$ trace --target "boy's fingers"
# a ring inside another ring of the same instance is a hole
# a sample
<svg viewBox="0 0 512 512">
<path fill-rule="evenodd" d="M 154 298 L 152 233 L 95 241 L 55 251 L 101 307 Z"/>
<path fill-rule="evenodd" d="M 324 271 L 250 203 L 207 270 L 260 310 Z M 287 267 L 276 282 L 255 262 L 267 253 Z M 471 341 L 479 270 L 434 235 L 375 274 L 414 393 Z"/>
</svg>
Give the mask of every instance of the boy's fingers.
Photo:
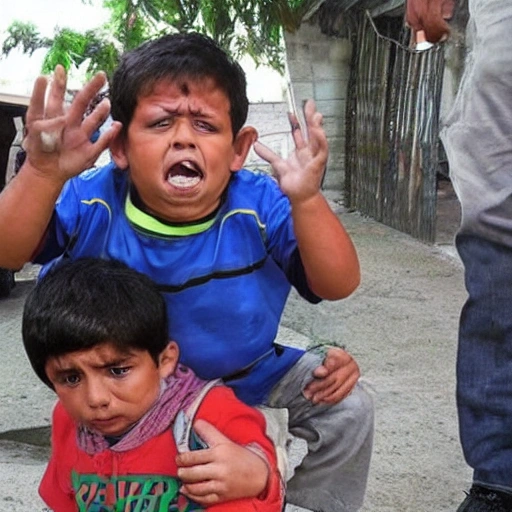
<svg viewBox="0 0 512 512">
<path fill-rule="evenodd" d="M 316 378 L 322 378 L 326 377 L 330 373 L 329 369 L 325 366 L 323 365 L 319 365 L 313 372 L 313 376 Z"/>
<path fill-rule="evenodd" d="M 212 468 L 207 464 L 196 464 L 191 466 L 183 467 L 178 467 L 178 476 L 184 483 L 189 484 L 193 483 L 204 482 L 212 479 L 212 472 Z"/>
<path fill-rule="evenodd" d="M 194 429 L 199 436 L 203 439 L 210 448 L 212 448 L 217 445 L 227 442 L 232 442 L 226 436 L 210 423 L 204 420 L 199 419 L 194 422 Z"/>
<path fill-rule="evenodd" d="M 255 151 L 257 155 L 266 161 L 271 165 L 274 165 L 277 161 L 281 159 L 281 157 L 275 153 L 269 148 L 260 142 L 256 141 L 253 146 Z"/>
<path fill-rule="evenodd" d="M 205 465 L 213 461 L 211 450 L 206 449 L 204 450 L 199 450 L 189 451 L 178 454 L 176 458 L 176 462 L 179 467 L 188 468 L 195 466 Z"/>
<path fill-rule="evenodd" d="M 29 105 L 26 115 L 26 121 L 27 125 L 44 118 L 45 100 L 46 89 L 48 84 L 47 78 L 43 76 L 39 76 L 35 81 Z"/>
<path fill-rule="evenodd" d="M 90 135 L 104 123 L 108 116 L 110 111 L 110 101 L 106 98 L 101 101 L 91 113 L 85 117 L 82 123 L 82 126 L 86 132 Z"/>
<path fill-rule="evenodd" d="M 309 123 L 310 120 L 315 113 L 316 111 L 316 105 L 314 100 L 313 99 L 309 99 L 305 102 L 304 107 L 304 115 L 307 122 Z"/>
<path fill-rule="evenodd" d="M 297 149 L 301 149 L 306 145 L 300 124 L 299 120 L 295 114 L 290 112 L 288 116 L 291 128 L 291 132 L 294 143 Z"/>
<path fill-rule="evenodd" d="M 122 128 L 122 124 L 118 122 L 114 122 L 108 131 L 101 134 L 99 138 L 94 144 L 96 151 L 102 152 L 107 149 L 114 138 L 118 135 Z"/>
<path fill-rule="evenodd" d="M 68 114 L 71 122 L 77 124 L 81 123 L 83 118 L 84 113 L 89 105 L 96 95 L 106 83 L 106 76 L 104 72 L 99 72 L 77 93 L 73 100 L 69 109 Z"/>
<path fill-rule="evenodd" d="M 346 398 L 352 391 L 358 380 L 358 377 L 352 376 L 351 378 L 344 382 L 342 386 L 340 387 L 335 386 L 330 389 L 314 395 L 312 399 L 314 403 L 328 404 L 332 404 L 337 403 Z"/>
<path fill-rule="evenodd" d="M 204 487 L 211 482 L 206 482 L 202 484 L 192 484 L 184 485 L 180 488 L 180 492 L 186 496 L 190 499 L 202 505 L 210 506 L 220 502 L 222 497 L 214 491 L 209 491 L 210 486 Z"/>
<path fill-rule="evenodd" d="M 50 84 L 50 88 L 46 104 L 45 113 L 44 117 L 48 119 L 54 118 L 63 115 L 64 111 L 64 99 L 66 88 L 66 74 L 64 69 L 61 65 L 57 65 L 54 72 L 53 77 Z"/>
</svg>

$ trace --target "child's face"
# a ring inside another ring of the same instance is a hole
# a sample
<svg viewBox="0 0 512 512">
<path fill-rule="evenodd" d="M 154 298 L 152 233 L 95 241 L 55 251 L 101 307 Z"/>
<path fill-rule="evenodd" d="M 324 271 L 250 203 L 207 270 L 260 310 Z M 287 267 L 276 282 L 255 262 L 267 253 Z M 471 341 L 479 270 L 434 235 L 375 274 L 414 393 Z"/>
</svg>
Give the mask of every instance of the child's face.
<svg viewBox="0 0 512 512">
<path fill-rule="evenodd" d="M 120 168 L 129 168 L 130 176 L 142 200 L 152 213 L 169 221 L 180 222 L 198 220 L 212 212 L 219 205 L 222 194 L 230 178 L 230 173 L 241 168 L 252 143 L 256 137 L 255 129 L 244 127 L 233 141 L 229 100 L 225 93 L 215 85 L 211 79 L 205 79 L 198 82 L 191 81 L 175 82 L 163 80 L 156 83 L 148 95 L 140 96 L 124 140 L 120 135 L 113 143 L 111 149 L 114 160 Z"/>
<path fill-rule="evenodd" d="M 121 352 L 109 343 L 102 343 L 90 349 L 73 352 L 57 357 L 50 358 L 46 363 L 45 370 L 63 406 L 76 421 L 103 435 L 118 436 L 128 431 L 150 408 L 158 398 L 160 390 L 160 379 L 168 376 L 174 371 L 178 358 L 178 350 L 176 344 L 171 342 L 159 357 L 158 367 L 147 351 L 132 349 L 126 352 Z"/>
</svg>

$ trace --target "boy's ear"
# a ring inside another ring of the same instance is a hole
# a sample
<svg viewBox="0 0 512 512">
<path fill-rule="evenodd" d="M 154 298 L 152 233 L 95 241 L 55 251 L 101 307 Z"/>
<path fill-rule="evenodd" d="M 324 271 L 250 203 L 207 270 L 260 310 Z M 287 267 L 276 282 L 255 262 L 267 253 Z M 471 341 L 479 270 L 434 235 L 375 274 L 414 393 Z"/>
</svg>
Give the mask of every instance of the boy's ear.
<svg viewBox="0 0 512 512">
<path fill-rule="evenodd" d="M 120 131 L 110 143 L 110 151 L 112 158 L 119 169 L 128 169 L 128 160 L 125 149 L 125 136 Z"/>
<path fill-rule="evenodd" d="M 245 126 L 237 134 L 233 143 L 234 153 L 233 159 L 230 165 L 230 170 L 233 172 L 240 170 L 243 166 L 250 150 L 255 141 L 257 140 L 258 136 L 256 129 L 250 126 Z"/>
<path fill-rule="evenodd" d="M 166 378 L 175 372 L 179 357 L 179 349 L 177 343 L 171 340 L 164 350 L 160 353 L 159 358 L 159 365 L 158 367 L 161 378 Z"/>
</svg>

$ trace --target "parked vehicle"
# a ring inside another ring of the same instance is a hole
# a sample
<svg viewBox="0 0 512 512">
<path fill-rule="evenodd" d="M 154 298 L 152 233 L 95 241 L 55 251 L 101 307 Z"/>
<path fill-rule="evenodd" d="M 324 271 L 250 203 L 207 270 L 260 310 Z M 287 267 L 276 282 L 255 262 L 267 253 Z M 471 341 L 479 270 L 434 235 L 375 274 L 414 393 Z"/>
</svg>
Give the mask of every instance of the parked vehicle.
<svg viewBox="0 0 512 512">
<path fill-rule="evenodd" d="M 16 156 L 21 148 L 21 143 L 23 136 L 23 119 L 29 103 L 29 97 L 3 93 L 0 92 L 0 192 L 15 172 Z M 15 272 L 9 269 L 0 268 L 0 298 L 8 297 L 12 289 L 15 285 Z"/>
</svg>

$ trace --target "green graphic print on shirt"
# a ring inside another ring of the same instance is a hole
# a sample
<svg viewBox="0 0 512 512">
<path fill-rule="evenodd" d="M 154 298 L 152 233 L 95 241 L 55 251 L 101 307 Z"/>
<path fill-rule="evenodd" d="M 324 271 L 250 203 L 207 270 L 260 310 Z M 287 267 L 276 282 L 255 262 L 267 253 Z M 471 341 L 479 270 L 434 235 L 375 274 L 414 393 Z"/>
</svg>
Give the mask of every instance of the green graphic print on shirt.
<svg viewBox="0 0 512 512">
<path fill-rule="evenodd" d="M 177 478 L 159 475 L 141 475 L 119 476 L 107 478 L 92 474 L 79 474 L 73 471 L 72 478 L 72 483 L 79 512 L 181 512 L 204 511 L 199 505 L 179 493 L 180 482 Z"/>
</svg>

